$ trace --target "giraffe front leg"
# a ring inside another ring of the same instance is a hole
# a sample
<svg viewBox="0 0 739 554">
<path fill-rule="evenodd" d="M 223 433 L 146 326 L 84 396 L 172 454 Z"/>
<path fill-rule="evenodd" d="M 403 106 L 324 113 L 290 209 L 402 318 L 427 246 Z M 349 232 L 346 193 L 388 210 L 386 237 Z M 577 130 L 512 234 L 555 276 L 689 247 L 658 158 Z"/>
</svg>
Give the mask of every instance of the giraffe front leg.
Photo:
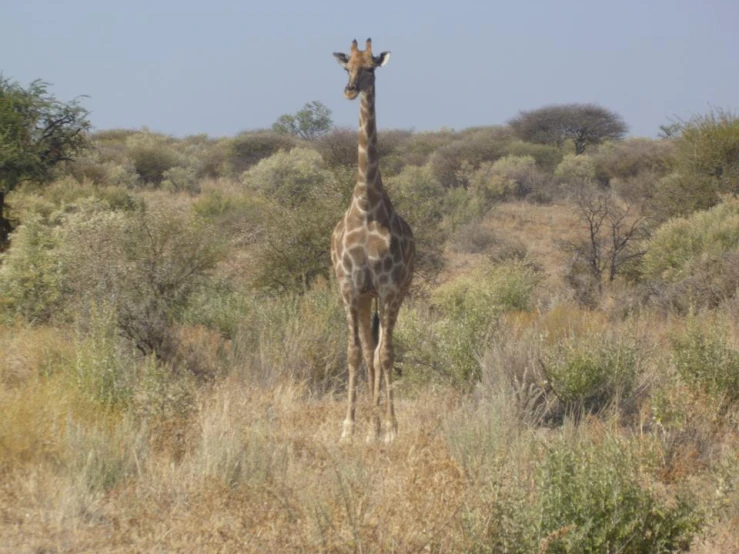
<svg viewBox="0 0 739 554">
<path fill-rule="evenodd" d="M 398 424 L 395 416 L 392 383 L 392 372 L 394 364 L 394 355 L 391 337 L 387 336 L 380 354 L 382 374 L 384 376 L 386 401 L 385 410 L 385 419 L 384 424 L 385 430 L 384 441 L 387 443 L 393 442 L 396 437 L 398 432 Z M 380 376 L 378 371 L 378 381 Z"/>
<path fill-rule="evenodd" d="M 372 332 L 372 324 L 371 297 L 362 299 L 360 303 L 359 312 L 359 333 L 362 346 L 365 364 L 367 371 L 367 377 L 370 407 L 370 425 L 367 436 L 367 442 L 374 442 L 379 436 L 381 430 L 379 408 L 376 401 L 379 397 L 375 389 L 375 384 L 378 380 L 380 376 L 380 366 L 376 363 L 375 358 L 376 345 Z"/>
<path fill-rule="evenodd" d="M 349 337 L 347 353 L 348 367 L 348 376 L 347 393 L 348 397 L 347 408 L 347 414 L 343 424 L 341 439 L 341 443 L 351 442 L 353 436 L 355 425 L 356 399 L 356 378 L 358 369 L 361 363 L 361 350 L 358 329 L 358 316 L 356 308 L 347 308 L 347 313 L 349 325 Z"/>
<path fill-rule="evenodd" d="M 385 383 L 385 419 L 384 424 L 385 430 L 384 441 L 387 443 L 393 442 L 396 437 L 398 432 L 398 425 L 394 411 L 394 406 L 392 382 L 392 373 L 394 365 L 394 356 L 393 331 L 397 317 L 399 306 L 392 302 L 382 315 L 381 322 L 382 334 L 380 343 L 378 346 L 378 355 L 379 361 L 377 373 L 378 389 L 378 397 L 379 395 L 379 380 L 382 373 Z"/>
</svg>

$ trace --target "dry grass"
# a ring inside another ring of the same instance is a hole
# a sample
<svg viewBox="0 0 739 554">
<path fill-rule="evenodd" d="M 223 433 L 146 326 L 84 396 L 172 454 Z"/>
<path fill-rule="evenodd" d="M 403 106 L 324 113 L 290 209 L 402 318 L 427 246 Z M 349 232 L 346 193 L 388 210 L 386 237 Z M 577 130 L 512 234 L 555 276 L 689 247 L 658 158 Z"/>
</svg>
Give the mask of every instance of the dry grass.
<svg viewBox="0 0 739 554">
<path fill-rule="evenodd" d="M 494 313 L 489 342 L 474 349 L 482 380 L 464 389 L 430 377 L 436 368 L 412 368 L 396 381 L 400 436 L 393 444 L 367 444 L 368 408 L 366 396 L 359 394 L 357 440 L 346 446 L 338 443 L 345 406 L 341 377 L 334 374 L 343 366 L 344 327 L 334 323 L 338 309 L 327 300 L 331 285 L 320 283 L 300 298 L 261 300 L 232 306 L 203 302 L 213 319 L 230 317 L 235 331 L 227 337 L 207 326 L 208 316 L 175 327 L 184 371 L 148 360 L 120 359 L 137 379 L 125 400 L 110 406 L 79 384 L 75 368 L 95 352 L 69 328 L 0 327 L 0 553 L 127 552 L 550 552 L 583 529 L 573 524 L 545 527 L 544 485 L 568 498 L 570 480 L 588 493 L 588 480 L 602 479 L 606 492 L 634 491 L 608 479 L 623 470 L 656 505 L 656 512 L 669 513 L 683 493 L 688 494 L 705 524 L 692 543 L 692 553 L 739 552 L 739 413 L 678 379 L 671 338 L 686 331 L 685 317 L 645 309 L 623 316 L 616 295 L 592 311 L 576 304 L 564 281 L 568 259 L 556 243 L 574 238 L 573 219 L 567 206 L 508 203 L 497 206 L 481 224 L 493 235 L 527 247 L 528 261 L 542 274 L 531 305 Z M 544 424 L 541 415 L 551 406 L 550 389 L 541 370 L 542 356 L 562 343 L 575 349 L 600 337 L 633 338 L 640 359 L 633 404 L 627 416 L 610 409 Z M 426 331 L 445 316 L 432 302 L 443 286 L 406 304 L 398 328 L 418 324 L 406 345 L 417 346 L 456 335 L 437 325 L 438 337 Z M 497 254 L 495 242 L 474 252 L 448 248 L 442 282 L 451 283 L 473 275 Z M 546 465 L 567 458 L 568 451 L 578 453 L 580 481 L 563 479 L 562 489 L 552 488 L 558 474 Z M 739 326 L 736 305 L 724 306 L 731 347 L 736 349 Z M 227 280 L 247 265 L 246 256 L 224 262 L 218 277 Z M 202 184 L 203 195 L 218 191 L 238 197 L 239 189 L 214 182 Z M 318 387 L 310 372 L 333 371 Z M 148 202 L 170 202 L 170 197 L 151 192 Z M 182 194 L 175 203 L 183 209 L 194 201 Z M 418 366 L 439 361 L 420 356 Z"/>
<path fill-rule="evenodd" d="M 354 444 L 340 445 L 337 441 L 345 407 L 342 396 L 313 397 L 305 386 L 288 381 L 265 391 L 233 376 L 198 391 L 194 415 L 186 421 L 187 448 L 180 454 L 151 442 L 148 426 L 127 415 L 78 402 L 64 380 L 27 379 L 22 385 L 3 386 L 2 483 L 0 490 L 0 552 L 440 552 L 483 551 L 498 540 L 502 529 L 516 537 L 512 517 L 524 517 L 536 498 L 535 481 L 543 455 L 558 445 L 617 441 L 632 452 L 643 452 L 643 474 L 666 492 L 690 482 L 716 513 L 714 532 L 695 542 L 695 552 L 730 552 L 738 537 L 731 525 L 739 512 L 735 455 L 739 437 L 730 434 L 714 435 L 712 452 L 699 464 L 693 464 L 695 443 L 685 440 L 661 441 L 657 434 L 633 435 L 618 424 L 591 417 L 576 428 L 545 430 L 522 423 L 505 394 L 476 400 L 447 387 L 420 387 L 398 401 L 401 437 L 391 445 L 365 443 L 366 397 L 360 396 L 358 437 Z M 721 494 L 721 508 L 714 500 Z"/>
<path fill-rule="evenodd" d="M 433 544 L 451 545 L 458 513 L 467 493 L 462 472 L 449 453 L 439 427 L 446 411 L 457 402 L 452 392 L 427 391 L 413 401 L 400 403 L 399 415 L 405 438 L 389 446 L 358 442 L 347 446 L 337 444 L 339 424 L 343 415 L 343 401 L 310 399 L 299 385 L 286 384 L 268 392 L 251 390 L 246 383 L 230 380 L 201 396 L 193 426 L 191 451 L 176 465 L 168 453 L 135 448 L 136 437 L 146 432 L 123 419 L 110 426 L 63 429 L 56 455 L 64 457 L 80 451 L 89 453 L 82 462 L 61 468 L 39 449 L 33 450 L 33 464 L 17 464 L 5 471 L 0 503 L 3 546 L 8 552 L 67 551 L 280 551 L 416 551 Z M 124 457 L 133 464 L 109 490 L 94 480 L 94 457 Z M 27 417 L 41 423 L 47 417 L 32 405 Z M 58 402 L 45 397 L 46 403 L 62 410 Z"/>
</svg>

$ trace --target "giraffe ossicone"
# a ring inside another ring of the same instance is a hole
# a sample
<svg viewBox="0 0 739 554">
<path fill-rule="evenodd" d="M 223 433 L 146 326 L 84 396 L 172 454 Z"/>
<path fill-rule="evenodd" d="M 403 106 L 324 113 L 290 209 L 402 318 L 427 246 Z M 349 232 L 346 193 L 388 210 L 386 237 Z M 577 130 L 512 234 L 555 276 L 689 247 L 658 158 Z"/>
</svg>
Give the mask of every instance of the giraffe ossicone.
<svg viewBox="0 0 739 554">
<path fill-rule="evenodd" d="M 388 63 L 390 52 L 373 55 L 371 39 L 367 39 L 364 51 L 360 50 L 355 39 L 351 45 L 350 54 L 334 53 L 334 57 L 347 72 L 349 80 L 344 90 L 345 97 L 351 100 L 361 95 L 358 141 L 358 168 L 357 179 L 350 205 L 331 235 L 331 253 L 332 263 L 346 312 L 349 330 L 348 351 L 348 399 L 347 414 L 343 424 L 342 440 L 351 440 L 355 427 L 357 374 L 363 358 L 365 363 L 372 411 L 369 437 L 373 440 L 381 434 L 380 414 L 381 384 L 384 379 L 384 413 L 385 441 L 392 441 L 397 434 L 397 422 L 394 411 L 392 381 L 394 358 L 393 333 L 399 310 L 412 282 L 415 254 L 415 242 L 410 226 L 396 212 L 383 186 L 378 165 L 377 134 L 375 107 L 375 69 Z M 379 334 L 376 342 L 372 332 L 372 299 L 377 299 L 379 315 Z"/>
</svg>

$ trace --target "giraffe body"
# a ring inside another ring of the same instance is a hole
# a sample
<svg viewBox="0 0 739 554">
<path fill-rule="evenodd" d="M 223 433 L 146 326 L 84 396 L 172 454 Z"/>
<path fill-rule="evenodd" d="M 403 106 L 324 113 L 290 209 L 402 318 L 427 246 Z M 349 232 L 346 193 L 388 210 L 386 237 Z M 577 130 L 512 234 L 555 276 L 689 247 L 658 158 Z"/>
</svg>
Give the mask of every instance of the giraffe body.
<svg viewBox="0 0 739 554">
<path fill-rule="evenodd" d="M 331 238 L 331 259 L 346 311 L 349 330 L 348 351 L 348 407 L 342 435 L 343 440 L 351 439 L 355 425 L 356 387 L 357 372 L 363 358 L 366 366 L 372 410 L 372 424 L 369 437 L 373 439 L 380 435 L 380 405 L 381 379 L 385 380 L 385 441 L 393 440 L 397 432 L 391 381 L 394 361 L 393 332 L 399 310 L 411 284 L 415 254 L 415 244 L 411 228 L 396 212 L 383 187 L 378 165 L 375 103 L 374 70 L 386 64 L 390 54 L 386 52 L 377 57 L 373 55 L 369 38 L 365 50 L 360 52 L 354 40 L 350 54 L 333 54 L 350 75 L 344 95 L 351 100 L 361 95 L 360 120 L 358 138 L 358 175 L 350 206 L 335 228 Z M 372 336 L 372 301 L 375 297 L 378 301 L 380 329 L 377 345 Z"/>
</svg>

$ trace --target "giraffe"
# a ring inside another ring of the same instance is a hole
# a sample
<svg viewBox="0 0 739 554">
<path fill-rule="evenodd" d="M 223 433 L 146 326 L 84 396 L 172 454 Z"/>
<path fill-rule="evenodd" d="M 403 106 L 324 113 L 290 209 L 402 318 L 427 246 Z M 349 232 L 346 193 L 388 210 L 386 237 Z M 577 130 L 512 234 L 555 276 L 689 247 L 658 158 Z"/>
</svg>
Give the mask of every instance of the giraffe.
<svg viewBox="0 0 739 554">
<path fill-rule="evenodd" d="M 358 49 L 357 40 L 352 41 L 350 54 L 334 53 L 336 60 L 348 72 L 349 81 L 343 92 L 346 98 L 352 100 L 361 95 L 358 141 L 358 174 L 350 205 L 331 235 L 331 259 L 348 319 L 348 404 L 341 437 L 342 441 L 350 441 L 354 433 L 357 373 L 363 356 L 365 362 L 372 410 L 369 440 L 376 440 L 381 433 L 380 416 L 381 378 L 385 380 L 385 442 L 391 442 L 397 434 L 397 422 L 394 411 L 391 379 L 394 361 L 393 331 L 401 304 L 411 284 L 415 255 L 415 242 L 410 226 L 396 213 L 382 183 L 378 166 L 377 135 L 375 111 L 375 69 L 386 65 L 390 56 L 389 51 L 373 56 L 371 39 L 367 39 L 364 51 Z M 379 333 L 374 341 L 372 320 L 372 299 L 377 299 L 379 315 Z"/>
</svg>

